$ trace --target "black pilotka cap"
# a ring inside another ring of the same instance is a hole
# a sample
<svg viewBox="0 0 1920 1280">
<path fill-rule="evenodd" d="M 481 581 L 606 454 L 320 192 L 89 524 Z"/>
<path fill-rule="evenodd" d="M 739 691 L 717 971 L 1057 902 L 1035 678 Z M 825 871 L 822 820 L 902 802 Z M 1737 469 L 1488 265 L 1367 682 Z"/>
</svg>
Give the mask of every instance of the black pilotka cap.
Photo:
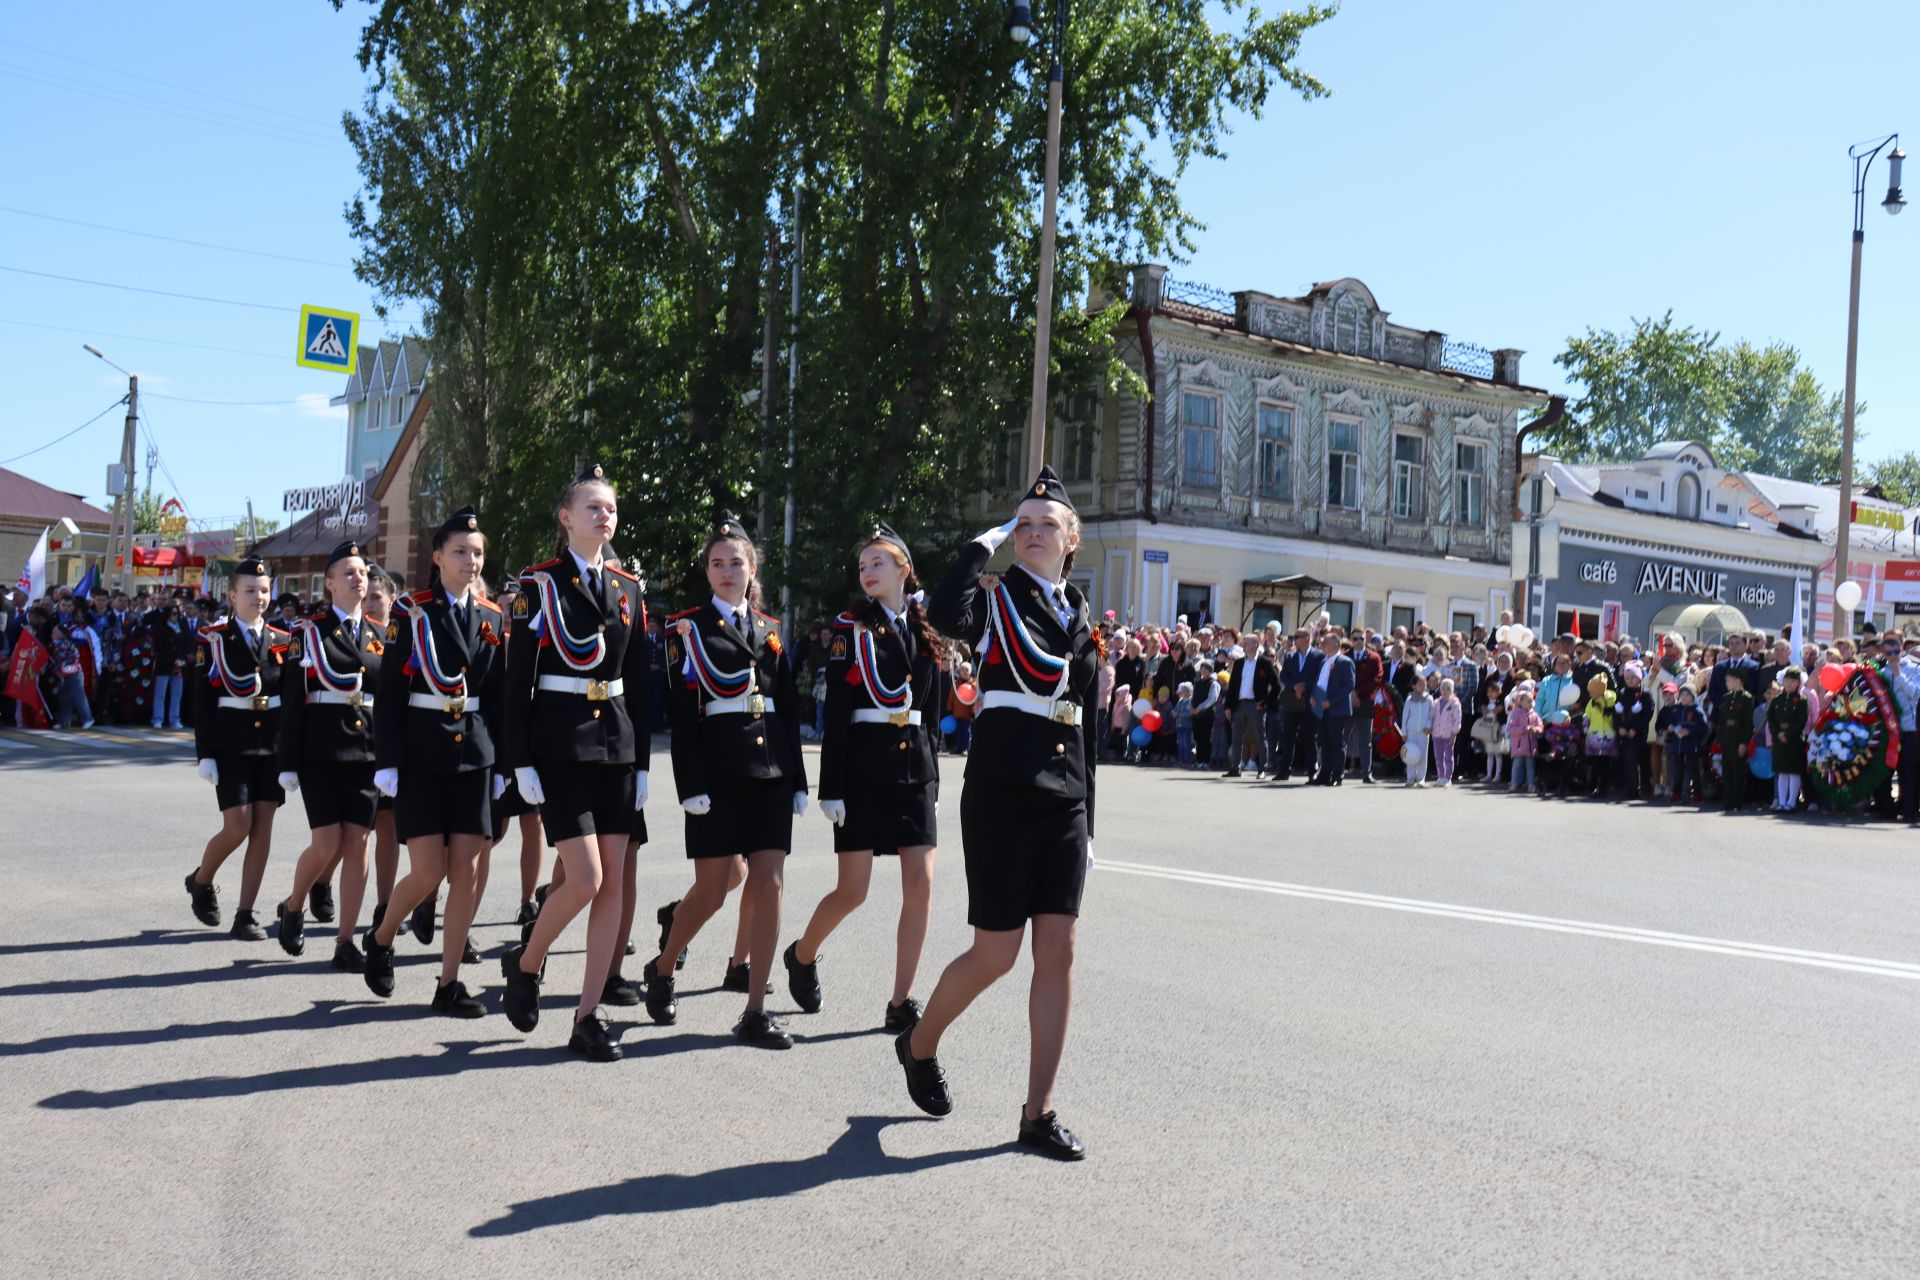
<svg viewBox="0 0 1920 1280">
<path fill-rule="evenodd" d="M 605 481 L 604 470 L 601 464 L 594 462 L 587 465 L 576 478 L 576 484 L 594 481 Z"/>
<path fill-rule="evenodd" d="M 239 558 L 232 572 L 231 577 L 247 575 L 258 576 L 270 576 L 268 568 L 264 560 L 251 550 Z"/>
<path fill-rule="evenodd" d="M 1044 499 L 1059 503 L 1073 510 L 1074 506 L 1066 488 L 1051 466 L 1043 466 L 1032 484 L 1025 493 L 1024 498 Z"/>
<path fill-rule="evenodd" d="M 438 536 L 447 536 L 465 532 L 473 532 L 478 530 L 477 514 L 471 506 L 464 506 L 452 513 L 436 530 Z"/>
<path fill-rule="evenodd" d="M 324 567 L 328 570 L 335 564 L 347 558 L 360 557 L 364 558 L 365 552 L 361 544 L 355 541 L 348 541 L 338 545 L 331 551 Z"/>
<path fill-rule="evenodd" d="M 871 526 L 869 535 L 861 544 L 862 548 L 877 543 L 883 543 L 897 548 L 911 566 L 912 554 L 904 539 L 882 520 L 875 520 Z"/>
<path fill-rule="evenodd" d="M 723 510 L 717 515 L 714 532 L 717 536 L 727 538 L 740 538 L 745 539 L 749 537 L 744 524 L 738 516 L 730 511 Z"/>
</svg>

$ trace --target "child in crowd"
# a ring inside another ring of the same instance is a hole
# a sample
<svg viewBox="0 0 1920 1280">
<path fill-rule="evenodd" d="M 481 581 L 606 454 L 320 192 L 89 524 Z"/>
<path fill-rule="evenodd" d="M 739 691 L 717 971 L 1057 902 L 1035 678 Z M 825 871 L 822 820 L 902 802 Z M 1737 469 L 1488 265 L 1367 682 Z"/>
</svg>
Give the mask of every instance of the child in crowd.
<svg viewBox="0 0 1920 1280">
<path fill-rule="evenodd" d="M 1507 712 L 1504 726 L 1512 761 L 1512 775 L 1508 790 L 1512 792 L 1533 788 L 1536 782 L 1535 773 L 1536 745 L 1544 727 L 1541 717 L 1534 711 L 1531 693 L 1522 688 L 1509 696 L 1511 704 Z"/>
<path fill-rule="evenodd" d="M 1557 709 L 1550 708 L 1546 715 L 1546 725 L 1536 757 L 1536 768 L 1540 774 L 1537 792 L 1542 798 L 1553 796 L 1565 799 L 1574 783 L 1579 764 L 1581 744 L 1585 736 L 1584 721 L 1576 716 L 1571 708 L 1564 706 Z M 1543 694 L 1548 686 L 1543 680 L 1542 688 Z"/>
<path fill-rule="evenodd" d="M 1700 793 L 1701 781 L 1700 772 L 1701 760 L 1707 748 L 1708 727 L 1704 716 L 1697 707 L 1697 695 L 1690 685 L 1677 686 L 1673 700 L 1661 712 L 1666 748 L 1672 776 L 1672 803 L 1692 803 Z"/>
<path fill-rule="evenodd" d="M 1616 755 L 1615 708 L 1618 696 L 1610 689 L 1606 675 L 1594 674 L 1586 685 L 1587 702 L 1582 713 L 1583 733 L 1582 745 L 1586 768 L 1580 789 L 1596 798 L 1605 798 L 1611 784 Z"/>
<path fill-rule="evenodd" d="M 1433 709 L 1432 742 L 1437 782 L 1440 788 L 1450 787 L 1454 771 L 1456 746 L 1462 723 L 1463 711 L 1452 678 L 1442 678 L 1439 683 L 1439 697 L 1435 700 Z"/>
<path fill-rule="evenodd" d="M 1475 720 L 1470 732 L 1473 739 L 1480 747 L 1484 760 L 1481 782 L 1490 783 L 1499 781 L 1501 756 L 1500 745 L 1503 740 L 1501 722 L 1495 710 L 1495 703 L 1490 699 L 1485 709 Z"/>
<path fill-rule="evenodd" d="M 1715 738 L 1721 750 L 1722 802 L 1725 810 L 1734 811 L 1745 806 L 1748 779 L 1747 750 L 1753 736 L 1755 707 L 1754 697 L 1745 690 L 1744 670 L 1730 664 L 1725 670 L 1726 692 L 1715 709 Z"/>
<path fill-rule="evenodd" d="M 1132 703 L 1132 688 L 1126 685 L 1119 685 L 1113 690 L 1110 730 L 1109 756 L 1131 762 L 1134 757 L 1134 750 L 1131 740 L 1131 730 L 1133 726 Z"/>
<path fill-rule="evenodd" d="M 1802 671 L 1797 667 L 1788 667 L 1780 673 L 1779 690 L 1768 705 L 1768 724 L 1775 781 L 1774 810 L 1781 812 L 1793 812 L 1798 806 L 1807 757 L 1807 701 L 1802 691 Z"/>
<path fill-rule="evenodd" d="M 1194 756 L 1194 726 L 1193 685 L 1189 682 L 1180 682 L 1176 689 L 1176 698 L 1171 712 L 1175 727 L 1178 760 L 1181 767 L 1190 769 L 1196 767 Z"/>
<path fill-rule="evenodd" d="M 1400 709 L 1399 730 L 1404 740 L 1403 757 L 1406 763 L 1406 785 L 1425 788 L 1428 758 L 1434 726 L 1434 704 L 1426 689 L 1426 678 L 1420 674 L 1414 674 L 1408 693 Z"/>
<path fill-rule="evenodd" d="M 1652 695 L 1643 687 L 1644 673 L 1638 662 L 1627 662 L 1622 672 L 1626 687 L 1618 696 L 1614 717 L 1618 766 L 1617 775 L 1624 797 L 1637 800 L 1642 794 L 1643 760 L 1647 751 L 1647 738 L 1653 711 Z"/>
</svg>

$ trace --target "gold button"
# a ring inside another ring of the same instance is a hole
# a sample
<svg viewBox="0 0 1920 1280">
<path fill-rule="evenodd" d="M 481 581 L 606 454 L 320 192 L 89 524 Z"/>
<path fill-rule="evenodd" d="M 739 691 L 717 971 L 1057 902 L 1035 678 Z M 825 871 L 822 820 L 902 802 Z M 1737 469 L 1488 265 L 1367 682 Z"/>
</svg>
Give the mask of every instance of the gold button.
<svg viewBox="0 0 1920 1280">
<path fill-rule="evenodd" d="M 904 741 L 902 741 L 897 744 L 897 749 L 901 751 L 907 750 L 908 744 Z"/>
<path fill-rule="evenodd" d="M 765 741 L 764 736 L 756 736 L 755 741 L 756 745 L 764 745 Z"/>
<path fill-rule="evenodd" d="M 352 728 L 358 730 L 363 727 L 362 722 L 357 720 L 352 723 Z"/>
<path fill-rule="evenodd" d="M 463 742 L 465 736 L 461 733 L 456 733 L 453 740 L 457 743 Z"/>
<path fill-rule="evenodd" d="M 1056 754 L 1063 754 L 1066 748 L 1064 743 L 1057 743 L 1055 747 Z"/>
<path fill-rule="evenodd" d="M 263 722 L 256 720 L 253 725 L 254 728 L 258 729 L 263 727 Z"/>
<path fill-rule="evenodd" d="M 593 718 L 600 718 L 602 712 L 598 709 L 595 709 L 592 713 Z"/>
</svg>

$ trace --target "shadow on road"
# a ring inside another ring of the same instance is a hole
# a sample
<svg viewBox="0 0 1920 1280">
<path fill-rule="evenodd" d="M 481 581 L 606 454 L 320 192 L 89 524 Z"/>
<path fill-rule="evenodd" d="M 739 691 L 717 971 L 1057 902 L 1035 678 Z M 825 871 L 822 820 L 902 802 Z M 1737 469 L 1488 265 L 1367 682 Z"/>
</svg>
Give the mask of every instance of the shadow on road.
<svg viewBox="0 0 1920 1280">
<path fill-rule="evenodd" d="M 0 1058 L 27 1056 L 76 1049 L 126 1047 L 294 1030 L 311 1030 L 331 1025 L 354 1026 L 372 1022 L 415 1020 L 427 1015 L 417 1004 L 393 1005 L 363 1001 L 317 1000 L 309 1010 L 249 1020 L 233 1019 L 203 1023 L 71 1033 L 18 1043 L 0 1043 Z"/>
<path fill-rule="evenodd" d="M 687 1175 L 643 1175 L 612 1184 L 561 1193 L 510 1205 L 505 1215 L 469 1229 L 474 1237 L 497 1237 L 622 1215 L 665 1213 L 788 1196 L 838 1182 L 905 1174 L 1019 1151 L 1016 1143 L 912 1157 L 890 1157 L 879 1143 L 882 1129 L 900 1123 L 932 1123 L 931 1118 L 890 1116 L 850 1116 L 849 1129 L 823 1153 L 797 1160 L 764 1162 Z"/>
<path fill-rule="evenodd" d="M 46 980 L 0 988 L 0 997 L 16 996 L 78 994 L 102 991 L 123 991 L 187 986 L 200 983 L 245 980 L 284 968 L 268 958 L 243 958 L 230 961 L 228 967 L 147 974 L 125 974 L 88 978 Z"/>
<path fill-rule="evenodd" d="M 0 956 L 6 956 L 71 951 L 188 944 L 204 941 L 229 940 L 226 931 L 207 928 L 188 930 L 150 928 L 130 936 L 0 945 Z"/>
</svg>

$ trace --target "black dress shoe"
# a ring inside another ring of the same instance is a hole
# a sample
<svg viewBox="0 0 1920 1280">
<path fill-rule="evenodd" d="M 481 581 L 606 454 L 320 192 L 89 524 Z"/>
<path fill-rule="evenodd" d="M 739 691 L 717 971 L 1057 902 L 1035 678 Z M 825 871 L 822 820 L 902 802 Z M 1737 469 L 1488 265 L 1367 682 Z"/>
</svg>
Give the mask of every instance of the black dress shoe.
<svg viewBox="0 0 1920 1280">
<path fill-rule="evenodd" d="M 726 991 L 741 994 L 749 994 L 751 983 L 750 962 L 740 962 L 736 964 L 730 961 L 723 978 L 722 989 Z M 770 978 L 765 985 L 764 994 L 772 994 L 775 990 Z"/>
<path fill-rule="evenodd" d="M 304 929 L 304 913 L 299 910 L 288 912 L 284 903 L 275 904 L 278 923 L 277 934 L 281 949 L 290 956 L 302 956 L 305 950 Z"/>
<path fill-rule="evenodd" d="M 370 991 L 383 999 L 392 997 L 395 985 L 394 972 L 394 947 L 379 944 L 373 931 L 369 930 L 364 937 L 365 949 L 363 978 Z"/>
<path fill-rule="evenodd" d="M 918 1001 L 910 997 L 897 1004 L 889 1002 L 886 1007 L 884 1025 L 886 1030 L 898 1033 L 912 1030 L 919 1022 L 923 1012 L 922 1007 Z"/>
<path fill-rule="evenodd" d="M 1077 1161 L 1085 1158 L 1086 1152 L 1085 1145 L 1059 1122 L 1055 1112 L 1048 1111 L 1031 1120 L 1026 1119 L 1023 1106 L 1018 1136 L 1019 1144 L 1033 1148 L 1050 1158 L 1066 1161 Z"/>
<path fill-rule="evenodd" d="M 543 906 L 551 890 L 551 883 L 537 885 L 534 896 L 534 909 L 536 914 Z"/>
<path fill-rule="evenodd" d="M 595 1014 L 590 1014 L 575 1021 L 568 1047 L 570 1051 L 592 1061 L 613 1062 L 621 1059 L 623 1054 L 606 1023 Z"/>
<path fill-rule="evenodd" d="M 484 1006 L 466 990 L 462 982 L 456 980 L 447 984 L 437 986 L 431 1007 L 437 1013 L 455 1018 L 472 1019 L 483 1017 L 485 1013 Z"/>
<path fill-rule="evenodd" d="M 236 911 L 229 935 L 237 940 L 254 941 L 266 940 L 267 933 L 258 922 L 254 911 L 242 908 Z"/>
<path fill-rule="evenodd" d="M 790 994 L 800 1009 L 807 1013 L 817 1013 L 822 1005 L 822 991 L 818 975 L 819 956 L 813 963 L 801 964 L 797 959 L 797 942 L 790 944 L 783 954 Z"/>
<path fill-rule="evenodd" d="M 478 964 L 481 958 L 470 938 L 463 943 L 462 965 Z"/>
<path fill-rule="evenodd" d="M 677 1003 L 675 997 L 675 981 L 671 974 L 663 975 L 658 972 L 655 961 L 648 961 L 642 972 L 645 985 L 645 1004 L 651 1020 L 658 1025 L 672 1025 L 677 1019 Z"/>
<path fill-rule="evenodd" d="M 309 906 L 316 920 L 323 923 L 333 923 L 336 918 L 335 901 L 332 887 L 330 883 L 323 881 L 312 886 L 309 892 Z"/>
<path fill-rule="evenodd" d="M 217 927 L 222 923 L 217 888 L 211 885 L 202 885 L 197 882 L 197 868 L 186 876 L 185 885 L 190 897 L 193 914 L 203 924 Z"/>
<path fill-rule="evenodd" d="M 408 922 L 409 929 L 422 945 L 432 945 L 435 933 L 435 915 L 438 902 L 437 893 L 419 905 L 411 913 Z"/>
<path fill-rule="evenodd" d="M 912 1030 L 908 1029 L 896 1037 L 896 1055 L 904 1069 L 909 1095 L 913 1102 L 925 1112 L 936 1117 L 948 1115 L 952 1110 L 953 1103 L 944 1072 L 936 1058 L 918 1059 L 912 1055 L 910 1044 Z"/>
<path fill-rule="evenodd" d="M 338 940 L 330 965 L 333 969 L 344 972 L 361 973 L 365 972 L 365 959 L 361 952 L 351 939 Z"/>
<path fill-rule="evenodd" d="M 642 1004 L 642 997 L 632 984 L 623 979 L 618 973 L 610 974 L 603 989 L 601 1004 L 619 1007 L 634 1007 Z"/>
<path fill-rule="evenodd" d="M 794 1043 L 793 1038 L 778 1021 L 764 1010 L 765 1009 L 747 1011 L 733 1029 L 734 1037 L 741 1043 L 765 1049 L 782 1050 L 790 1049 Z"/>
<path fill-rule="evenodd" d="M 383 919 L 387 904 L 382 902 L 376 904 L 373 910 L 369 927 L 369 931 L 377 931 Z"/>
<path fill-rule="evenodd" d="M 520 963 L 525 949 L 523 945 L 507 949 L 501 958 L 501 968 L 505 984 L 503 1006 L 509 1020 L 516 1029 L 524 1033 L 530 1032 L 536 1028 L 539 1018 L 539 995 L 543 974 L 530 974 L 523 971 Z"/>
<path fill-rule="evenodd" d="M 663 955 L 670 936 L 676 910 L 681 900 L 676 900 L 658 909 L 656 918 L 661 927 L 659 950 Z M 683 947 L 676 958 L 675 967 L 676 971 L 684 969 L 687 960 L 689 948 Z"/>
<path fill-rule="evenodd" d="M 523 902 L 519 908 L 515 923 L 523 928 L 532 923 L 537 919 L 539 908 L 531 902 Z"/>
</svg>

